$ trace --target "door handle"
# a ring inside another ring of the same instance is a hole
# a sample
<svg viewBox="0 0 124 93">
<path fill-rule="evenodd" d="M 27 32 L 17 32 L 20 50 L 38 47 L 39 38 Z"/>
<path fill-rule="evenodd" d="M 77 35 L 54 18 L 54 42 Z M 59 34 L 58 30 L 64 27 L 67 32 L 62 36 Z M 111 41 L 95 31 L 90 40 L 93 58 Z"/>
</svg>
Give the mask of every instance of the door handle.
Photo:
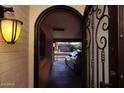
<svg viewBox="0 0 124 93">
<path fill-rule="evenodd" d="M 119 37 L 122 38 L 124 37 L 124 36 L 123 32 L 120 32 Z"/>
</svg>

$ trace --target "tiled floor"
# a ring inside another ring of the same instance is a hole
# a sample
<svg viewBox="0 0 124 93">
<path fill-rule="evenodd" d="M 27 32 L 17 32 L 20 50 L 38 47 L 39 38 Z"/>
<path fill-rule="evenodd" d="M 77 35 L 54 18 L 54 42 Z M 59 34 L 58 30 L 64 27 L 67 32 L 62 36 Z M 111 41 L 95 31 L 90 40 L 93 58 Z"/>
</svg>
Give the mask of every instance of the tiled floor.
<svg viewBox="0 0 124 93">
<path fill-rule="evenodd" d="M 53 65 L 50 78 L 47 86 L 49 88 L 81 88 L 82 84 L 81 86 L 81 78 L 75 74 L 72 70 L 65 65 L 65 62 L 63 58 L 56 60 L 53 64 Z"/>
</svg>

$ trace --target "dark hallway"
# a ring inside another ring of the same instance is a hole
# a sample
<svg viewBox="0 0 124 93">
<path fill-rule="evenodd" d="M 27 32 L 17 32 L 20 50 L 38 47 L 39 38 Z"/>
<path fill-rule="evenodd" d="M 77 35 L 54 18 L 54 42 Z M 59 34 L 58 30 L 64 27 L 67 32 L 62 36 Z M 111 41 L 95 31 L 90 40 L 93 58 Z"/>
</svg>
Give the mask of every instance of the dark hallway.
<svg viewBox="0 0 124 93">
<path fill-rule="evenodd" d="M 34 68 L 36 68 L 34 78 L 36 80 L 34 83 L 35 87 L 40 87 L 44 88 L 48 87 L 55 88 L 77 88 L 82 87 L 81 84 L 82 82 L 81 77 L 78 76 L 74 73 L 76 72 L 72 70 L 65 64 L 65 59 L 67 59 L 66 61 L 68 61 L 73 60 L 76 67 L 77 72 L 78 71 L 80 76 L 82 76 L 82 72 L 81 74 L 82 68 L 82 54 L 79 58 L 78 53 L 78 52 L 82 52 L 82 42 L 82 29 L 83 31 L 82 24 L 83 26 L 82 19 L 83 21 L 82 16 L 78 11 L 71 7 L 67 6 L 54 6 L 47 9 L 39 15 L 39 16 L 36 22 L 36 36 L 35 49 L 36 47 L 35 54 L 35 64 Z M 56 54 L 60 56 L 61 55 L 68 56 L 68 58 L 64 57 L 64 59 L 57 60 L 55 59 L 54 58 Z M 75 45 L 74 42 L 80 42 L 80 43 Z M 60 43 L 59 44 L 55 44 L 55 42 L 60 42 Z M 79 70 L 77 68 L 80 68 L 80 72 Z M 64 44 L 62 43 L 61 42 L 65 42 Z M 73 29 L 72 27 L 73 25 Z"/>
<path fill-rule="evenodd" d="M 67 65 L 66 67 L 65 60 L 64 58 L 60 58 L 56 60 L 55 61 L 53 64 L 51 73 L 50 78 L 48 82 L 48 83 L 47 87 L 50 88 L 81 88 L 82 84 L 81 79 L 82 78 L 75 73 L 73 72 L 75 71 L 71 70 Z"/>
</svg>

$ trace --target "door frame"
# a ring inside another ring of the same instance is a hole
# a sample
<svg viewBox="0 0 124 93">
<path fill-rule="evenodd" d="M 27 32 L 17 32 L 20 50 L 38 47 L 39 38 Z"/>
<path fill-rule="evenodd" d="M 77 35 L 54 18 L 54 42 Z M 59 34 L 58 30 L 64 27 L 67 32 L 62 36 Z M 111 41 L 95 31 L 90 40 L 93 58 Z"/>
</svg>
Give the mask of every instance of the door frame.
<svg viewBox="0 0 124 93">
<path fill-rule="evenodd" d="M 82 38 L 83 36 L 83 16 L 75 9 L 69 6 L 61 5 L 55 5 L 57 6 L 52 6 L 46 9 L 41 13 L 40 14 L 37 19 L 35 23 L 34 30 L 34 86 L 35 88 L 39 87 L 38 82 L 39 82 L 38 67 L 38 32 L 40 31 L 40 27 L 39 29 L 41 23 L 45 18 L 46 17 L 50 14 L 56 12 L 57 11 L 72 12 L 74 15 L 75 13 L 75 16 L 79 17 L 80 21 L 81 19 L 82 27 Z M 85 78 L 82 80 L 82 83 L 86 81 Z M 85 74 L 82 76 L 86 76 L 86 74 Z M 84 85 L 81 87 L 85 87 L 85 85 Z M 86 68 L 85 71 L 83 72 L 86 72 Z M 85 45 L 84 43 L 83 45 Z M 82 41 L 83 43 L 83 40 Z"/>
</svg>

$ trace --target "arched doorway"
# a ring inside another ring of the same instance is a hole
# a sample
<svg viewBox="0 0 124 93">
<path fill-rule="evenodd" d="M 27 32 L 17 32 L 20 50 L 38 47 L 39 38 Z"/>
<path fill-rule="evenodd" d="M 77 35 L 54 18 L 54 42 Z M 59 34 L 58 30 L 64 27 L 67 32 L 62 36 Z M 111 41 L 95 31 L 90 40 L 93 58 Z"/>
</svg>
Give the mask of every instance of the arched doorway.
<svg viewBox="0 0 124 93">
<path fill-rule="evenodd" d="M 46 87 L 46 84 L 49 78 L 50 73 L 52 65 L 54 60 L 53 59 L 53 42 L 72 42 L 70 41 L 77 42 L 82 42 L 83 22 L 82 15 L 76 10 L 71 7 L 67 6 L 63 6 L 59 5 L 60 6 L 53 6 L 49 8 L 48 8 L 40 14 L 36 21 L 35 26 L 35 38 L 34 61 L 34 87 Z M 84 81 L 83 79 L 81 82 Z M 83 60 L 82 58 L 81 62 Z M 83 84 L 82 87 L 84 86 Z"/>
</svg>

